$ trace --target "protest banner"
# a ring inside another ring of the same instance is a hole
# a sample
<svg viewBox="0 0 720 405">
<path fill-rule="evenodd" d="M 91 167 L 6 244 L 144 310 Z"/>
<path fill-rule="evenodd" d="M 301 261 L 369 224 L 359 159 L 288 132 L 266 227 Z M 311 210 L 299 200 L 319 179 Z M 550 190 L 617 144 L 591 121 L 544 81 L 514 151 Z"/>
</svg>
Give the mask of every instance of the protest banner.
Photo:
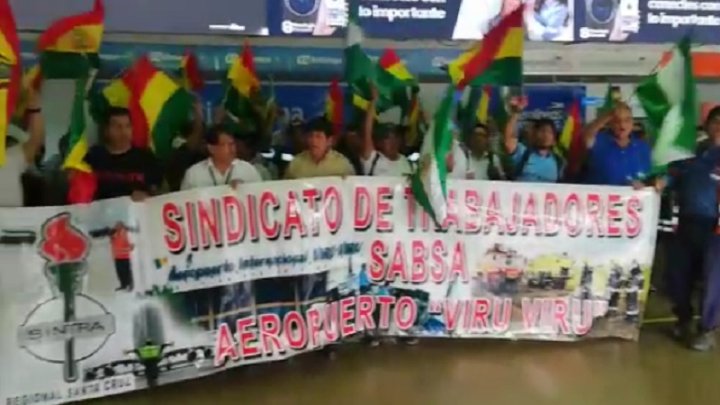
<svg viewBox="0 0 720 405">
<path fill-rule="evenodd" d="M 647 290 L 657 228 L 658 198 L 653 191 L 634 191 L 629 188 L 463 181 L 449 183 L 450 216 L 437 228 L 415 203 L 402 178 L 350 177 L 243 185 L 239 190 L 222 187 L 171 194 L 134 204 L 128 199 L 107 200 L 83 206 L 0 209 L 0 259 L 5 265 L 0 277 L 0 323 L 7 332 L 0 337 L 0 352 L 8 365 L 0 370 L 0 394 L 6 404 L 54 404 L 96 398 L 203 376 L 229 368 L 277 360 L 349 340 L 370 331 L 395 336 L 528 339 L 568 341 L 600 337 L 637 338 Z"/>
</svg>

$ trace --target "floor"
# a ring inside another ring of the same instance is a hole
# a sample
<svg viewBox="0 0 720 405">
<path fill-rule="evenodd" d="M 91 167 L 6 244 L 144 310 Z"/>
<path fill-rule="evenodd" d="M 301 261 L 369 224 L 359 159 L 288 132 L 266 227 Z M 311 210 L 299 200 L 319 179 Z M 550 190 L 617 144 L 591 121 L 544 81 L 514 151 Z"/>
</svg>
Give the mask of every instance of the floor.
<svg viewBox="0 0 720 405">
<path fill-rule="evenodd" d="M 358 345 L 344 346 L 334 362 L 318 354 L 308 354 L 283 362 L 233 370 L 205 379 L 191 381 L 92 402 L 96 404 L 146 405 L 183 404 L 321 405 L 325 404 L 362 405 L 406 404 L 573 405 L 641 405 L 712 404 L 720 401 L 720 350 L 710 354 L 694 353 L 675 343 L 667 336 L 669 305 L 659 294 L 652 294 L 644 317 L 650 321 L 643 329 L 639 343 L 619 341 L 592 341 L 574 344 L 527 342 L 431 340 L 414 347 L 387 345 L 372 349 Z M 661 270 L 653 273 L 654 283 L 660 283 Z"/>
<path fill-rule="evenodd" d="M 288 362 L 237 369 L 217 376 L 163 387 L 153 392 L 146 391 L 93 402 L 99 404 L 273 404 L 479 404 L 608 404 L 716 404 L 720 395 L 720 352 L 704 354 L 690 352 L 665 337 L 664 328 L 656 325 L 644 331 L 640 343 L 613 341 L 598 341 L 576 344 L 482 341 L 424 341 L 417 347 L 388 345 L 373 349 L 356 345 L 344 347 L 334 362 L 316 354 L 308 354 Z"/>
</svg>

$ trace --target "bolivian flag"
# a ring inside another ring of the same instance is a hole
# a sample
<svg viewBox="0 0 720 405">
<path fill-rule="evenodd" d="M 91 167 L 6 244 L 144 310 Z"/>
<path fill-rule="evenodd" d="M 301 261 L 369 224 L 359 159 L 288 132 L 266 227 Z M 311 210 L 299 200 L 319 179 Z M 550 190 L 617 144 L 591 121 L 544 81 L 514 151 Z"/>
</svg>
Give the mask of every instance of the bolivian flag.
<svg viewBox="0 0 720 405">
<path fill-rule="evenodd" d="M 256 72 L 253 53 L 249 44 L 245 43 L 244 48 L 241 54 L 235 56 L 227 73 L 226 91 L 225 95 L 224 104 L 225 110 L 237 117 L 246 117 L 251 115 L 251 97 L 260 87 L 260 81 Z"/>
<path fill-rule="evenodd" d="M 181 61 L 181 71 L 182 85 L 187 91 L 198 92 L 204 87 L 204 83 L 199 66 L 197 56 L 193 53 L 188 51 L 184 55 Z"/>
<path fill-rule="evenodd" d="M 95 0 L 94 9 L 88 12 L 67 17 L 54 22 L 38 39 L 38 51 L 41 55 L 40 59 L 41 69 L 46 79 L 76 79 L 87 75 L 90 69 L 99 65 L 98 55 L 101 44 L 104 28 L 104 8 L 102 0 Z"/>
<path fill-rule="evenodd" d="M 68 144 L 68 153 L 63 164 L 63 169 L 72 169 L 88 173 L 92 171 L 91 167 L 84 161 L 85 156 L 88 150 L 88 145 L 86 119 L 86 100 L 89 78 L 76 79 L 76 86 L 71 116 Z"/>
<path fill-rule="evenodd" d="M 483 40 L 479 42 L 448 65 L 448 71 L 452 81 L 458 88 L 463 88 L 469 85 L 482 85 L 489 84 L 493 85 L 518 86 L 522 84 L 523 69 L 522 58 L 524 44 L 523 15 L 524 7 L 519 7 L 504 18 L 486 34 Z"/>
<path fill-rule="evenodd" d="M 155 67 L 147 56 L 143 56 L 124 74 L 123 83 L 129 90 L 130 96 L 128 103 L 133 125 L 133 144 L 138 147 L 147 147 L 154 151 L 157 156 L 162 159 L 168 156 L 172 149 L 172 141 L 189 119 L 192 103 L 191 95 L 166 74 Z"/>
<path fill-rule="evenodd" d="M 396 52 L 391 49 L 386 49 L 382 55 L 378 62 L 379 67 L 389 74 L 377 74 L 377 84 L 380 94 L 391 94 L 390 106 L 381 102 L 380 112 L 392 106 L 399 106 L 406 111 L 408 110 L 411 97 L 407 92 L 417 90 L 418 86 L 417 80 L 409 71 Z"/>
<path fill-rule="evenodd" d="M 344 118 L 343 117 L 343 94 L 338 79 L 333 79 L 330 85 L 326 100 L 325 113 L 328 120 L 332 123 L 335 136 L 339 136 L 342 134 Z"/>
<path fill-rule="evenodd" d="M 90 113 L 94 120 L 99 123 L 104 123 L 107 117 L 109 108 L 129 108 L 130 92 L 128 87 L 129 71 L 125 71 L 120 77 L 112 80 L 109 84 L 102 88 L 94 88 L 91 92 L 89 97 L 90 101 Z"/>
<path fill-rule="evenodd" d="M 13 13 L 7 0 L 0 0 L 0 166 L 5 165 L 7 130 L 15 108 L 19 91 L 22 73 L 19 42 Z"/>
<path fill-rule="evenodd" d="M 107 100 L 108 105 L 112 107 L 123 108 L 129 108 L 130 92 L 128 85 L 130 78 L 129 76 L 124 76 L 113 80 L 102 90 L 103 99 Z"/>
<path fill-rule="evenodd" d="M 580 103 L 580 99 L 575 99 L 569 108 L 568 115 L 558 142 L 558 146 L 560 150 L 560 154 L 564 156 L 567 161 L 567 166 L 566 173 L 571 176 L 579 174 L 582 164 L 584 148 L 581 132 L 582 124 L 581 120 Z"/>
<path fill-rule="evenodd" d="M 378 62 L 381 68 L 390 73 L 396 80 L 410 84 L 414 84 L 415 80 L 414 76 L 409 71 L 396 52 L 392 49 L 386 49 L 380 58 Z"/>
</svg>

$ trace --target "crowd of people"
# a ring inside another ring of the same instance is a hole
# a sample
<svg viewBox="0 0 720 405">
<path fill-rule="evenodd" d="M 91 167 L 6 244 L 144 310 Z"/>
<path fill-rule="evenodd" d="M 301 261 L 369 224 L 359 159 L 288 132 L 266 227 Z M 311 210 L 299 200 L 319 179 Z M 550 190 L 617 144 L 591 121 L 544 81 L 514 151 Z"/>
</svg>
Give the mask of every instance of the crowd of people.
<svg viewBox="0 0 720 405">
<path fill-rule="evenodd" d="M 625 103 L 618 102 L 610 109 L 603 111 L 582 129 L 583 164 L 580 170 L 569 172 L 565 159 L 557 153 L 558 129 L 553 121 L 543 119 L 521 125 L 521 117 L 527 100 L 515 98 L 509 102 L 510 116 L 502 129 L 493 124 L 478 123 L 466 134 L 455 125 L 453 147 L 446 159 L 450 178 L 463 179 L 626 186 L 638 189 L 651 186 L 660 191 L 667 187 L 674 190 L 680 206 L 680 221 L 670 259 L 668 292 L 674 303 L 677 317 L 676 336 L 689 341 L 693 317 L 692 292 L 700 279 L 704 288 L 701 321 L 690 345 L 694 348 L 706 351 L 714 346 L 713 331 L 717 328 L 720 309 L 720 247 L 716 229 L 718 222 L 718 180 L 720 176 L 720 107 L 710 111 L 704 126 L 708 139 L 700 144 L 697 157 L 672 165 L 668 176 L 651 176 L 651 148 L 647 141 L 635 133 L 632 111 Z M 130 112 L 121 108 L 111 109 L 99 127 L 99 142 L 88 150 L 85 161 L 92 169 L 96 184 L 90 197 L 97 200 L 128 196 L 137 201 L 165 192 L 226 185 L 236 188 L 243 184 L 280 179 L 297 179 L 330 176 L 405 176 L 413 171 L 413 163 L 406 157 L 410 151 L 403 138 L 407 128 L 377 121 L 375 103 L 378 93 L 374 90 L 363 120 L 356 126 L 347 126 L 342 134 L 334 134 L 332 126 L 324 116 L 305 122 L 289 121 L 279 137 L 257 131 L 240 130 L 241 126 L 220 109 L 207 127 L 200 103 L 196 104 L 192 123 L 179 135 L 176 149 L 166 161 L 159 161 L 151 151 L 134 147 Z M 40 107 L 40 94 L 29 94 L 24 131 L 10 131 L 6 165 L 0 169 L 0 207 L 12 207 L 67 204 L 72 191 L 72 174 L 62 170 L 63 141 L 60 142 L 60 158 L 43 160 L 45 128 Z M 264 158 L 261 153 L 274 137 L 275 160 Z"/>
</svg>

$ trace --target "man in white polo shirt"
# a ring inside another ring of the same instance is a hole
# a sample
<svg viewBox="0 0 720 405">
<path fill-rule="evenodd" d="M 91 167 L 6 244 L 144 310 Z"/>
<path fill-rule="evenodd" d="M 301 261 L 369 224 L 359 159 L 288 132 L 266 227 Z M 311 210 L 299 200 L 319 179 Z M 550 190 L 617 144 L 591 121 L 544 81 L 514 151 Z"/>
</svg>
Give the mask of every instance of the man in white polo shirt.
<svg viewBox="0 0 720 405">
<path fill-rule="evenodd" d="M 8 126 L 6 157 L 5 163 L 0 169 L 0 207 L 23 207 L 23 191 L 21 176 L 34 162 L 45 142 L 45 127 L 40 107 L 40 94 L 31 90 L 28 95 L 28 106 L 25 111 L 27 133 L 12 124 Z"/>
<path fill-rule="evenodd" d="M 222 185 L 229 185 L 235 188 L 240 184 L 258 182 L 262 181 L 261 176 L 252 164 L 236 159 L 236 151 L 235 140 L 231 129 L 221 124 L 210 129 L 206 137 L 207 146 L 210 157 L 190 167 L 186 172 L 181 186 L 181 190 L 210 187 Z"/>
<path fill-rule="evenodd" d="M 363 131 L 363 140 L 361 154 L 360 156 L 363 168 L 363 174 L 371 176 L 402 176 L 409 175 L 412 170 L 409 161 L 400 152 L 402 141 L 397 129 L 389 125 L 382 125 L 378 128 L 375 127 L 376 109 L 377 91 L 374 87 L 372 90 L 372 98 L 366 113 Z"/>
</svg>

